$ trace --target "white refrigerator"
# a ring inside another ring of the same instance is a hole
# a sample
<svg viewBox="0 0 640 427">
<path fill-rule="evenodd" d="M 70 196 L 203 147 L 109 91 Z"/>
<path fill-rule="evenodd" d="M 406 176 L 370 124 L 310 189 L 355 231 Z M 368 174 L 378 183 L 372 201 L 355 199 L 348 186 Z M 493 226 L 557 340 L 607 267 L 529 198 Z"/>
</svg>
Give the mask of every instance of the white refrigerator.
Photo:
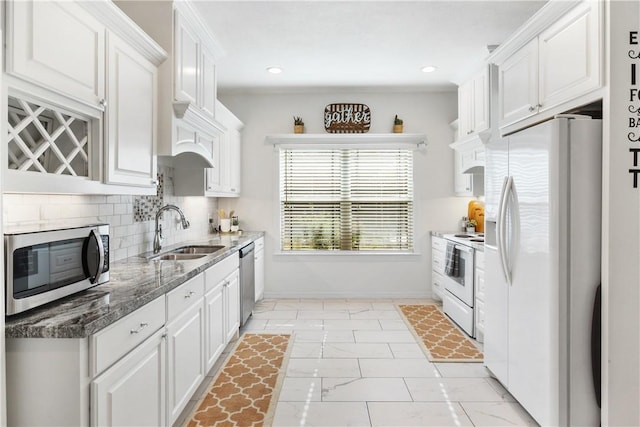
<svg viewBox="0 0 640 427">
<path fill-rule="evenodd" d="M 596 400 L 591 365 L 591 324 L 596 288 L 600 282 L 602 125 L 600 120 L 572 116 L 576 118 L 557 118 L 491 142 L 486 147 L 485 188 L 485 259 L 486 309 L 484 350 L 486 366 L 538 423 L 544 426 L 599 426 L 600 414 Z"/>
</svg>

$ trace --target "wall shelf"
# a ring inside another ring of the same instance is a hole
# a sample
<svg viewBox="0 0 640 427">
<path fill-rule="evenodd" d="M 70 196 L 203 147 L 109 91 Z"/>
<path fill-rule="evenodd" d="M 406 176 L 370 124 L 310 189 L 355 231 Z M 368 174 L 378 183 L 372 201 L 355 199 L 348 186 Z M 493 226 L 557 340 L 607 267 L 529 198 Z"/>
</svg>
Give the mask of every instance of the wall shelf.
<svg viewBox="0 0 640 427">
<path fill-rule="evenodd" d="M 267 135 L 264 143 L 279 146 L 290 146 L 299 148 L 303 146 L 318 147 L 327 146 L 334 147 L 339 146 L 347 148 L 406 148 L 413 145 L 415 149 L 427 147 L 426 134 L 393 133 L 379 134 L 372 134 L 364 133 L 362 134 L 281 134 Z"/>
</svg>

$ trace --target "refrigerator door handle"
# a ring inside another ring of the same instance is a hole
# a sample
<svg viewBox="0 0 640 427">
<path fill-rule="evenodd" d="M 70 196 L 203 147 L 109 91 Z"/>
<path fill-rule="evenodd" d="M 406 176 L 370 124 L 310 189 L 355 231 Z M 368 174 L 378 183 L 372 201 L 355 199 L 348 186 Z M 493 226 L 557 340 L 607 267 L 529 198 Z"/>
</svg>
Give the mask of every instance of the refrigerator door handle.
<svg viewBox="0 0 640 427">
<path fill-rule="evenodd" d="M 507 194 L 505 197 L 505 203 L 507 206 L 504 211 L 511 213 L 510 217 L 511 219 L 510 223 L 511 227 L 508 234 L 509 238 L 509 248 L 513 248 L 519 238 L 520 222 L 520 211 L 516 188 L 513 177 L 509 177 L 509 181 L 507 185 Z M 514 259 L 510 255 L 509 250 L 505 250 L 505 257 L 507 277 L 507 282 L 512 286 L 512 274 Z M 506 237 L 505 239 L 505 249 L 507 246 Z"/>
<path fill-rule="evenodd" d="M 500 212 L 500 224 L 498 224 L 498 228 L 500 231 L 500 240 L 499 245 L 500 259 L 502 262 L 502 270 L 509 286 L 511 286 L 511 270 L 509 267 L 509 248 L 507 245 L 507 213 L 509 209 L 509 196 L 511 195 L 511 191 L 513 187 L 513 177 L 509 176 L 505 180 L 503 193 Z"/>
<path fill-rule="evenodd" d="M 506 241 L 506 218 L 508 198 L 509 189 L 512 178 L 505 176 L 501 195 L 498 212 L 497 233 L 497 247 L 501 262 L 502 269 L 507 283 L 511 284 L 510 275 L 508 268 Z"/>
</svg>

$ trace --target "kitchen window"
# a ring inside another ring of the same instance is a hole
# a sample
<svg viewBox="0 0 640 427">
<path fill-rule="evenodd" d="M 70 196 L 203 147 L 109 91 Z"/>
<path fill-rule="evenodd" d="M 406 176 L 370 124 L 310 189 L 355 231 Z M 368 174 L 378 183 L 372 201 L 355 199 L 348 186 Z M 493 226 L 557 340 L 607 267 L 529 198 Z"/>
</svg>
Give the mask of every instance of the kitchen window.
<svg viewBox="0 0 640 427">
<path fill-rule="evenodd" d="M 281 148 L 279 154 L 280 172 L 280 194 L 281 248 L 282 252 L 315 251 L 340 251 L 367 252 L 384 251 L 413 252 L 413 150 L 403 149 L 307 148 Z"/>
</svg>

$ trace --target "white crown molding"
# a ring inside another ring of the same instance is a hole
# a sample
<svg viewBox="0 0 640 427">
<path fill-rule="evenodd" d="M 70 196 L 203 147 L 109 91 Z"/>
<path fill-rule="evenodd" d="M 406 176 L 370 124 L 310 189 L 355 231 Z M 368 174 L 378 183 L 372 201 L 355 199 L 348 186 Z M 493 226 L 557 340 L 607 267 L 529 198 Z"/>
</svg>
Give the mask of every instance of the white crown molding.
<svg viewBox="0 0 640 427">
<path fill-rule="evenodd" d="M 113 2 L 106 0 L 94 0 L 92 1 L 77 1 L 80 5 L 93 15 L 111 31 L 123 39 L 158 67 L 167 57 L 167 52 L 146 33 L 130 18 L 119 8 Z"/>
</svg>

